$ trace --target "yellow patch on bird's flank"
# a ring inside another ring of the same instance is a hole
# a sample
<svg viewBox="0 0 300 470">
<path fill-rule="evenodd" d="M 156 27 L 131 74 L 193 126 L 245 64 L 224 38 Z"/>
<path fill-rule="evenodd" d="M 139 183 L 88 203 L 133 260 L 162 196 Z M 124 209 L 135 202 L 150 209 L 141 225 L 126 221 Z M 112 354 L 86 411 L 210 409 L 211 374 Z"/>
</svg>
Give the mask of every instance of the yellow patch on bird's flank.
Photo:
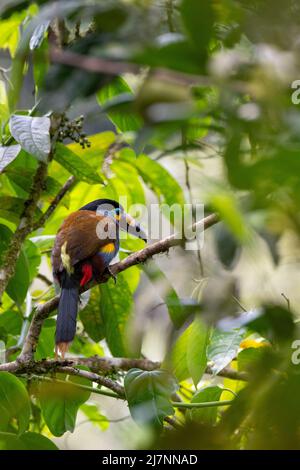
<svg viewBox="0 0 300 470">
<path fill-rule="evenodd" d="M 66 242 L 62 245 L 61 250 L 61 256 L 62 264 L 69 274 L 73 273 L 74 269 L 72 265 L 71 264 L 70 256 L 67 254 L 66 250 L 67 246 L 67 242 Z"/>
<path fill-rule="evenodd" d="M 115 246 L 114 243 L 109 243 L 105 245 L 101 248 L 101 252 L 104 253 L 111 253 L 115 250 Z"/>
</svg>

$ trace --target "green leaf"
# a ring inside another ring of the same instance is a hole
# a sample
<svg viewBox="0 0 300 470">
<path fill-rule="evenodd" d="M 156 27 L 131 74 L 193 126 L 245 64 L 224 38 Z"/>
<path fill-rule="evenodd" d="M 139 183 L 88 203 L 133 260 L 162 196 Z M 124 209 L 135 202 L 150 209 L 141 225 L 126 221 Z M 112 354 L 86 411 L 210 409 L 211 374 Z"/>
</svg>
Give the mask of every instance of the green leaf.
<svg viewBox="0 0 300 470">
<path fill-rule="evenodd" d="M 292 340 L 295 329 L 295 324 L 291 311 L 276 305 L 269 305 L 264 307 L 255 319 L 247 323 L 247 327 L 254 331 L 258 332 L 263 337 L 275 343 L 283 344 Z"/>
<path fill-rule="evenodd" d="M 155 193 L 161 202 L 165 203 L 169 206 L 176 204 L 183 205 L 185 202 L 183 191 L 181 187 L 172 175 L 161 165 L 144 154 L 139 155 L 136 159 L 133 152 L 127 152 L 120 154 L 120 158 L 125 160 L 136 166 L 137 169 L 144 181 Z"/>
<path fill-rule="evenodd" d="M 0 146 L 0 173 L 17 157 L 21 149 L 21 145 L 12 145 L 7 147 L 3 146 Z"/>
<path fill-rule="evenodd" d="M 39 249 L 41 251 L 52 249 L 55 238 L 55 235 L 41 235 L 34 237 L 30 238 L 30 241 L 36 245 Z"/>
<path fill-rule="evenodd" d="M 187 418 L 201 423 L 211 425 L 215 424 L 217 417 L 218 411 L 218 407 L 209 407 L 205 408 L 195 408 L 187 410 Z M 201 403 L 206 402 L 219 401 L 223 390 L 220 386 L 208 386 L 198 391 L 192 398 L 191 403 Z"/>
<path fill-rule="evenodd" d="M 28 262 L 25 255 L 22 250 L 16 264 L 15 274 L 14 275 L 9 282 L 6 290 L 8 294 L 12 299 L 20 304 L 22 304 L 26 296 L 27 291 L 29 286 L 30 279 L 28 266 Z M 1 266 L 2 258 L 3 254 L 7 248 L 12 235 L 12 233 L 9 228 L 3 225 L 0 225 L 0 264 Z"/>
<path fill-rule="evenodd" d="M 24 204 L 25 200 L 21 198 L 10 196 L 3 196 L 1 197 L 0 198 L 0 216 L 7 219 L 8 220 L 13 222 L 18 223 L 19 219 L 19 217 L 23 211 L 24 209 Z"/>
<path fill-rule="evenodd" d="M 43 87 L 44 81 L 48 71 L 49 67 L 49 45 L 47 39 L 45 39 L 38 48 L 33 51 L 33 69 L 34 81 L 37 88 L 39 91 Z"/>
<path fill-rule="evenodd" d="M 119 159 L 111 165 L 111 169 L 116 176 L 121 180 L 125 187 L 126 193 L 124 194 L 124 191 L 118 193 L 118 186 L 117 182 L 115 178 L 110 179 L 110 183 L 114 186 L 117 194 L 122 194 L 122 196 L 127 195 L 128 199 L 127 203 L 129 208 L 130 207 L 135 204 L 145 204 L 145 196 L 143 188 L 136 168 L 128 163 Z M 123 149 L 120 153 L 121 154 L 127 150 Z"/>
<path fill-rule="evenodd" d="M 19 312 L 17 312 L 12 310 L 8 310 L 0 314 L 0 329 L 2 328 L 8 333 L 6 334 L 17 335 L 20 333 L 22 325 L 22 318 Z"/>
<path fill-rule="evenodd" d="M 38 160 L 46 162 L 51 149 L 50 136 L 50 130 L 51 122 L 49 117 L 33 117 L 21 115 L 12 115 L 9 122 L 11 134 L 24 150 L 38 159 Z"/>
<path fill-rule="evenodd" d="M 59 163 L 78 179 L 87 182 L 91 184 L 102 184 L 104 180 L 100 176 L 89 164 L 67 147 L 62 144 L 57 143 L 56 147 L 55 156 L 55 160 Z"/>
<path fill-rule="evenodd" d="M 117 77 L 107 85 L 101 88 L 101 89 L 97 94 L 97 99 L 100 105 L 105 105 L 104 109 L 108 108 L 107 114 L 110 119 L 120 132 L 134 131 L 138 130 L 141 126 L 141 122 L 139 118 L 133 111 L 129 112 L 122 112 L 121 110 L 113 109 L 109 109 L 110 102 L 116 103 L 115 97 L 120 97 L 121 99 L 124 95 L 132 97 L 134 96 L 130 87 L 122 77 Z"/>
<path fill-rule="evenodd" d="M 26 388 L 20 380 L 8 372 L 0 372 L 0 430 L 6 431 L 11 419 L 16 418 L 18 425 L 18 430 L 20 434 L 26 430 L 29 424 L 30 412 L 30 403 Z"/>
<path fill-rule="evenodd" d="M 210 336 L 210 329 L 200 318 L 196 318 L 193 322 L 189 329 L 189 338 L 187 344 L 187 366 L 190 374 L 193 380 L 195 386 L 197 385 L 205 371 L 207 364 L 207 358 L 206 351 Z"/>
<path fill-rule="evenodd" d="M 238 206 L 237 200 L 236 200 L 234 195 L 228 192 L 219 191 L 214 193 L 211 197 L 209 201 L 216 212 L 220 213 L 220 218 L 226 223 L 228 227 L 237 238 L 241 242 L 245 242 L 249 237 L 249 230 L 242 214 Z"/>
<path fill-rule="evenodd" d="M 88 136 L 89 141 L 91 146 L 87 148 L 83 149 L 79 143 L 72 143 L 67 146 L 68 150 L 69 149 L 84 160 L 88 160 L 88 164 L 94 168 L 92 169 L 99 171 L 102 165 L 104 156 L 106 152 L 109 148 L 116 140 L 116 136 L 114 132 L 110 131 L 106 131 L 100 133 Z"/>
<path fill-rule="evenodd" d="M 10 17 L 5 19 L 1 19 L 0 28 L 0 48 L 8 48 L 12 57 L 14 57 L 18 45 L 20 34 L 19 28 L 21 23 L 24 19 L 26 14 L 25 11 L 17 12 L 16 10 Z"/>
<path fill-rule="evenodd" d="M 105 337 L 105 328 L 101 312 L 100 305 L 101 301 L 100 297 L 101 295 L 100 286 L 91 290 L 91 294 L 88 302 L 86 306 L 81 310 L 79 314 L 85 330 L 91 339 L 98 343 L 101 340 Z"/>
<path fill-rule="evenodd" d="M 94 425 L 98 427 L 103 431 L 107 430 L 109 426 L 109 422 L 106 416 L 102 415 L 99 411 L 98 407 L 96 405 L 92 404 L 84 403 L 80 408 L 80 409 Z"/>
<path fill-rule="evenodd" d="M 254 367 L 255 367 L 256 362 L 260 360 L 265 352 L 265 347 L 260 347 L 256 348 L 250 347 L 239 352 L 238 357 L 237 355 L 238 369 L 240 371 L 246 371 Z"/>
<path fill-rule="evenodd" d="M 174 379 L 168 372 L 161 370 L 148 372 L 137 369 L 132 369 L 126 374 L 124 382 L 125 392 L 131 414 L 134 420 L 138 423 L 144 425 L 150 425 L 161 430 L 165 416 L 174 415 L 174 410 L 171 404 L 170 399 L 171 395 L 178 389 L 177 385 Z"/>
<path fill-rule="evenodd" d="M 47 319 L 44 324 L 40 335 L 38 341 L 37 348 L 35 354 L 35 360 L 40 360 L 54 356 L 54 342 L 56 326 L 54 319 Z"/>
<path fill-rule="evenodd" d="M 51 433 L 57 436 L 61 436 L 67 431 L 73 432 L 75 426 L 77 414 L 79 407 L 88 400 L 91 392 L 80 389 L 71 384 L 72 382 L 90 386 L 90 381 L 77 377 L 72 377 L 64 384 L 57 382 L 41 382 L 39 390 L 39 397 L 42 413 L 45 421 Z"/>
<path fill-rule="evenodd" d="M 41 255 L 39 250 L 36 245 L 29 240 L 26 240 L 24 246 L 24 251 L 27 258 L 29 273 L 30 278 L 30 282 L 32 282 L 37 275 L 41 261 Z"/>
<path fill-rule="evenodd" d="M 57 446 L 48 438 L 40 434 L 32 432 L 27 432 L 19 436 L 12 433 L 8 433 L 0 432 L 0 450 L 58 450 Z"/>
<path fill-rule="evenodd" d="M 223 331 L 215 329 L 212 335 L 210 343 L 207 349 L 207 356 L 208 360 L 213 362 L 212 371 L 215 374 L 217 374 L 228 365 L 237 354 L 244 333 L 244 329 L 238 329 L 230 331 Z"/>
<path fill-rule="evenodd" d="M 213 31 L 214 15 L 212 3 L 209 1 L 189 0 L 183 0 L 181 4 L 181 14 L 184 25 L 196 51 L 199 55 L 203 56 L 207 50 L 211 36 Z"/>
<path fill-rule="evenodd" d="M 215 238 L 217 255 L 225 268 L 230 269 L 234 268 L 239 258 L 241 251 L 241 246 L 237 242 L 236 237 L 233 236 L 232 232 L 230 232 L 224 224 L 217 224 L 214 228 L 214 232 Z"/>
<path fill-rule="evenodd" d="M 186 379 L 190 377 L 189 371 L 187 363 L 187 349 L 189 338 L 189 328 L 186 328 L 176 341 L 171 350 L 170 356 L 172 372 L 178 381 L 181 382 Z"/>
<path fill-rule="evenodd" d="M 210 335 L 210 329 L 197 317 L 183 332 L 176 341 L 172 348 L 170 357 L 171 361 L 171 365 L 173 373 L 179 382 L 191 377 L 195 385 L 199 382 L 206 368 L 207 362 L 207 357 L 206 350 Z"/>
<path fill-rule="evenodd" d="M 130 289 L 122 273 L 118 274 L 116 286 L 111 278 L 107 283 L 100 285 L 100 299 L 99 299 L 101 315 L 102 316 L 105 330 L 105 336 L 109 349 L 114 356 L 128 356 L 128 351 L 126 337 L 126 329 L 133 307 L 133 301 Z"/>
</svg>

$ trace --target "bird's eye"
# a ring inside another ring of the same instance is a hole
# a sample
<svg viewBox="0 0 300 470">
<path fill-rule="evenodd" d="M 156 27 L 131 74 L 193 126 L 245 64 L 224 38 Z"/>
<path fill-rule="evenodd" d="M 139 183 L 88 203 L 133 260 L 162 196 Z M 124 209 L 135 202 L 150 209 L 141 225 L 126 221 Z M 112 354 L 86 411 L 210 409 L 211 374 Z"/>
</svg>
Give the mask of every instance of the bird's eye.
<svg viewBox="0 0 300 470">
<path fill-rule="evenodd" d="M 108 210 L 105 210 L 104 213 L 105 216 L 108 216 L 109 212 Z"/>
</svg>

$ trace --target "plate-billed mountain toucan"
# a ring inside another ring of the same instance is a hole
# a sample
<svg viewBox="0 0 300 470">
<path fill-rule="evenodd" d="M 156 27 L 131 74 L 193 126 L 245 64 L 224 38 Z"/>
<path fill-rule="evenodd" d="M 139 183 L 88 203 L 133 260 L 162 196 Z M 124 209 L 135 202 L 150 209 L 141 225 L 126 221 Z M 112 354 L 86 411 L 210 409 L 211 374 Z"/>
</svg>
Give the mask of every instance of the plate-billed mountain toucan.
<svg viewBox="0 0 300 470">
<path fill-rule="evenodd" d="M 80 289 L 93 280 L 99 279 L 104 272 L 109 269 L 109 264 L 116 255 L 119 249 L 119 232 L 120 228 L 146 241 L 146 235 L 139 225 L 130 215 L 125 213 L 123 208 L 118 202 L 108 199 L 100 199 L 89 203 L 67 217 L 57 233 L 52 254 L 52 262 L 54 279 L 61 286 L 61 293 L 59 303 L 56 330 L 56 353 L 60 353 L 63 358 L 76 332 L 76 321 Z"/>
</svg>

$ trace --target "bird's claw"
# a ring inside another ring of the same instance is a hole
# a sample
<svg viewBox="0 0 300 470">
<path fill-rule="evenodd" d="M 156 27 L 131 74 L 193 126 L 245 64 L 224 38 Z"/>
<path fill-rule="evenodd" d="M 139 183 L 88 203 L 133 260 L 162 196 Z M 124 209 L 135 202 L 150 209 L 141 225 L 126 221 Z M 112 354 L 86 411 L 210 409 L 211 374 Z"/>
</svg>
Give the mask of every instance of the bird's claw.
<svg viewBox="0 0 300 470">
<path fill-rule="evenodd" d="M 115 285 L 117 283 L 117 279 L 116 275 L 112 272 L 109 266 L 106 268 L 106 269 L 109 275 L 113 278 L 114 282 Z"/>
</svg>

